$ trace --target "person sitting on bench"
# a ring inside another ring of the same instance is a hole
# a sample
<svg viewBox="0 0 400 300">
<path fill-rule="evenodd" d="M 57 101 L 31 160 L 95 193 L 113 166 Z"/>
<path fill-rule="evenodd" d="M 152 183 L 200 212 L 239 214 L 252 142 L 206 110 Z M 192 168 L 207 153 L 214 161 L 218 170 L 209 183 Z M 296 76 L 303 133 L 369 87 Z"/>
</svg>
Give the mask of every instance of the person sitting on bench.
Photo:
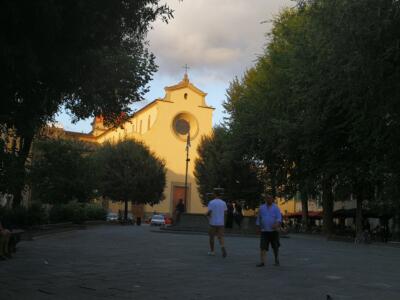
<svg viewBox="0 0 400 300">
<path fill-rule="evenodd" d="M 11 235 L 9 230 L 5 229 L 2 224 L 1 219 L 0 221 L 0 260 L 3 260 L 7 258 L 11 258 L 11 254 L 9 250 L 9 246 L 10 238 Z"/>
</svg>

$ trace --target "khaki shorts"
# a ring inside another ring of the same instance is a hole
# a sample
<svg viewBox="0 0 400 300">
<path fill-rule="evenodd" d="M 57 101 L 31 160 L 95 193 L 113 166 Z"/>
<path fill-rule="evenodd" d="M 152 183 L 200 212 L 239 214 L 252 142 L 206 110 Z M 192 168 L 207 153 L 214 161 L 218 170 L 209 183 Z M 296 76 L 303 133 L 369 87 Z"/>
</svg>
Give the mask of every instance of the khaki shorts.
<svg viewBox="0 0 400 300">
<path fill-rule="evenodd" d="M 224 233 L 224 226 L 222 225 L 223 226 L 218 226 L 210 225 L 209 230 L 209 235 L 213 237 L 213 236 L 222 237 Z"/>
</svg>

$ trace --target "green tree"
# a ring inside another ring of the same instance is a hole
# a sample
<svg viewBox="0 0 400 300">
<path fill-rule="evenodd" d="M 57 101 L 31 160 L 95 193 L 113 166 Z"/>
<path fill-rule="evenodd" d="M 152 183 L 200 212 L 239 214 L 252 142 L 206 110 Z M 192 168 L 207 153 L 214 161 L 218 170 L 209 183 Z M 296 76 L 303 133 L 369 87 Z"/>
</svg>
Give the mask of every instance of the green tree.
<svg viewBox="0 0 400 300">
<path fill-rule="evenodd" d="M 199 156 L 195 163 L 195 169 L 194 173 L 203 204 L 207 204 L 209 200 L 208 193 L 212 192 L 215 187 L 224 188 L 224 196 L 227 200 L 244 201 L 247 208 L 255 208 L 259 202 L 262 191 L 262 184 L 258 178 L 258 170 L 253 161 L 247 159 L 242 153 L 237 151 L 232 142 L 231 134 L 227 128 L 221 127 L 214 128 L 212 136 L 203 138 L 197 150 Z"/>
<path fill-rule="evenodd" d="M 15 157 L 13 153 L 13 148 L 17 146 L 13 141 L 13 136 L 7 133 L 7 128 L 0 124 L 0 136 L 3 136 L 5 138 L 0 138 L 0 194 L 10 194 L 14 191 L 14 187 L 23 183 L 19 182 L 23 176 L 19 173 L 21 169 L 17 167 L 20 163 L 19 161 L 20 157 Z"/>
<path fill-rule="evenodd" d="M 59 204 L 64 204 L 72 201 L 87 202 L 93 196 L 94 182 L 90 153 L 94 151 L 94 146 L 82 143 L 78 141 L 61 139 L 43 139 L 34 141 L 32 163 L 29 173 L 29 180 L 31 184 L 32 192 L 32 198 L 42 203 Z"/>
<path fill-rule="evenodd" d="M 110 122 L 114 122 L 121 112 L 129 112 L 129 105 L 133 102 L 142 100 L 147 90 L 146 86 L 155 70 L 154 55 L 147 50 L 146 35 L 153 21 L 159 17 L 166 21 L 173 16 L 167 5 L 160 5 L 158 0 L 118 0 L 114 1 L 94 0 L 53 1 L 47 0 L 37 2 L 8 0 L 1 3 L 0 18 L 1 22 L 0 37 L 3 50 L 0 55 L 1 82 L 0 123 L 15 132 L 20 139 L 15 155 L 19 157 L 19 169 L 23 170 L 35 132 L 49 121 L 61 107 L 65 106 L 77 120 L 101 114 Z M 14 192 L 14 202 L 17 206 L 20 200 L 22 186 L 16 186 Z"/>
<path fill-rule="evenodd" d="M 274 20 L 272 32 L 269 37 L 269 43 L 254 67 L 246 73 L 242 80 L 234 80 L 229 90 L 226 108 L 231 115 L 228 121 L 237 145 L 245 149 L 249 155 L 260 161 L 265 173 L 265 182 L 272 195 L 289 195 L 298 189 L 305 201 L 308 194 L 322 194 L 324 213 L 324 226 L 327 233 L 333 232 L 332 213 L 334 199 L 342 199 L 351 195 L 357 200 L 357 231 L 361 229 L 361 204 L 366 201 L 373 202 L 383 198 L 383 194 L 394 200 L 396 196 L 389 196 L 387 191 L 397 191 L 393 187 L 399 175 L 396 160 L 399 156 L 399 105 L 399 42 L 398 30 L 400 19 L 399 1 L 380 0 L 376 1 L 320 0 L 300 1 L 298 7 L 284 11 Z"/>
<path fill-rule="evenodd" d="M 124 216 L 126 221 L 127 217 L 128 202 L 135 204 L 148 204 L 152 205 L 157 204 L 164 199 L 163 193 L 166 182 L 166 171 L 164 161 L 158 158 L 141 142 L 131 140 L 127 140 L 117 144 L 106 144 L 97 150 L 93 157 L 93 161 L 96 166 L 97 189 L 101 195 L 109 198 L 114 201 L 122 201 L 125 205 L 125 211 Z"/>
<path fill-rule="evenodd" d="M 334 137 L 331 149 L 337 154 L 331 156 L 329 169 L 334 171 L 335 185 L 347 187 L 348 193 L 353 195 L 357 202 L 357 232 L 362 231 L 362 203 L 375 201 L 380 198 L 379 194 L 383 187 L 392 184 L 391 180 L 384 181 L 388 174 L 398 174 L 390 157 L 398 157 L 398 143 L 399 129 L 398 125 L 399 113 L 398 100 L 400 93 L 398 82 L 400 78 L 399 46 L 400 2 L 385 0 L 371 1 L 335 1 L 319 0 L 317 1 L 308 1 L 310 23 L 309 34 L 315 45 L 319 45 L 316 60 L 318 68 L 324 72 L 324 76 L 315 82 L 308 95 L 317 99 L 325 98 L 325 110 L 317 109 L 316 113 L 323 113 L 331 123 L 325 132 L 328 139 Z"/>
<path fill-rule="evenodd" d="M 293 181 L 293 168 L 300 166 L 293 163 L 297 156 L 301 156 L 294 150 L 298 150 L 296 140 L 301 140 L 302 134 L 296 120 L 299 112 L 295 104 L 290 102 L 292 90 L 287 86 L 288 76 L 288 70 L 292 59 L 290 49 L 292 44 L 288 42 L 288 38 L 284 39 L 284 33 L 290 32 L 287 27 L 281 25 L 286 20 L 291 20 L 291 27 L 298 26 L 293 20 L 291 11 L 287 11 L 280 19 L 275 21 L 275 28 L 271 35 L 271 42 L 265 51 L 264 55 L 259 58 L 255 66 L 247 72 L 241 80 L 235 79 L 230 86 L 227 93 L 227 99 L 224 105 L 229 114 L 228 125 L 232 131 L 235 147 L 242 149 L 249 157 L 258 162 L 265 186 L 265 191 L 275 197 L 290 198 L 297 191 Z"/>
</svg>

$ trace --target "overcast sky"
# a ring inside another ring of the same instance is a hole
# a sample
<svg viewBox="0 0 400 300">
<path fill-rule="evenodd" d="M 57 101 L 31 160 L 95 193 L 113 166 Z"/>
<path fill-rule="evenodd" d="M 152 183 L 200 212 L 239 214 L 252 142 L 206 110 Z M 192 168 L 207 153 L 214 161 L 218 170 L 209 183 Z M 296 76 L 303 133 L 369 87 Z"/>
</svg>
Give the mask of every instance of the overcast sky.
<svg viewBox="0 0 400 300">
<path fill-rule="evenodd" d="M 199 88 L 208 94 L 206 98 L 207 103 L 216 108 L 214 115 L 214 124 L 218 124 L 223 119 L 223 109 L 221 105 L 225 98 L 225 94 L 230 81 L 236 76 L 241 77 L 246 70 L 253 65 L 256 58 L 262 53 L 267 40 L 266 35 L 271 29 L 271 19 L 278 14 L 282 8 L 295 5 L 292 0 L 168 0 L 168 5 L 174 9 L 174 18 L 167 24 L 157 21 L 153 25 L 154 29 L 150 32 L 148 37 L 151 51 L 155 54 L 159 69 L 150 85 L 151 90 L 146 97 L 146 102 L 134 106 L 140 107 L 153 100 L 165 96 L 164 87 L 175 84 L 182 79 L 184 72 L 183 66 L 187 64 L 190 68 L 188 72 L 190 81 Z M 70 123 L 68 116 L 64 112 L 56 119 L 68 130 L 89 132 L 91 120 L 81 121 L 74 125 Z"/>
</svg>

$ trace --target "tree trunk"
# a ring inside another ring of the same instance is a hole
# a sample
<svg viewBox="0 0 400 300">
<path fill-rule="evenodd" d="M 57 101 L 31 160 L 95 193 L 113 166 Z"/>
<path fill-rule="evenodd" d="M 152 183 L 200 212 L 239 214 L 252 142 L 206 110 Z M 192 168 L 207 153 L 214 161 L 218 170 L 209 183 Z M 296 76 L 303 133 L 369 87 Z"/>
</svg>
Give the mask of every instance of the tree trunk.
<svg viewBox="0 0 400 300">
<path fill-rule="evenodd" d="M 20 136 L 18 156 L 14 157 L 17 161 L 16 166 L 17 170 L 17 174 L 21 177 L 15 181 L 15 185 L 13 189 L 13 208 L 20 206 L 22 199 L 22 193 L 25 186 L 26 171 L 26 167 L 27 161 L 30 151 L 34 135 L 34 131 L 30 131 Z"/>
<path fill-rule="evenodd" d="M 332 234 L 333 232 L 333 196 L 331 183 L 329 180 L 325 180 L 322 185 L 323 193 L 322 197 L 323 211 L 323 232 L 328 235 Z"/>
<path fill-rule="evenodd" d="M 361 195 L 362 194 L 357 194 L 356 197 L 356 235 L 357 237 L 362 235 L 363 229 L 363 225 L 362 206 L 363 199 Z"/>
<path fill-rule="evenodd" d="M 277 195 L 276 190 L 276 181 L 275 176 L 276 176 L 275 172 L 271 172 L 271 195 L 275 201 Z"/>
<path fill-rule="evenodd" d="M 308 210 L 308 195 L 306 192 L 302 191 L 301 190 L 300 195 L 302 207 L 302 224 L 304 229 L 307 230 L 309 229 L 309 225 Z"/>
<path fill-rule="evenodd" d="M 109 201 L 106 197 L 102 196 L 100 197 L 101 201 L 102 208 L 106 210 L 107 212 L 109 209 Z"/>
<path fill-rule="evenodd" d="M 393 218 L 393 222 L 391 230 L 392 234 L 393 241 L 394 240 L 400 241 L 400 209 L 397 207 L 394 212 Z"/>
<path fill-rule="evenodd" d="M 127 222 L 128 220 L 128 202 L 129 201 L 125 200 L 124 215 L 124 221 Z"/>
</svg>

